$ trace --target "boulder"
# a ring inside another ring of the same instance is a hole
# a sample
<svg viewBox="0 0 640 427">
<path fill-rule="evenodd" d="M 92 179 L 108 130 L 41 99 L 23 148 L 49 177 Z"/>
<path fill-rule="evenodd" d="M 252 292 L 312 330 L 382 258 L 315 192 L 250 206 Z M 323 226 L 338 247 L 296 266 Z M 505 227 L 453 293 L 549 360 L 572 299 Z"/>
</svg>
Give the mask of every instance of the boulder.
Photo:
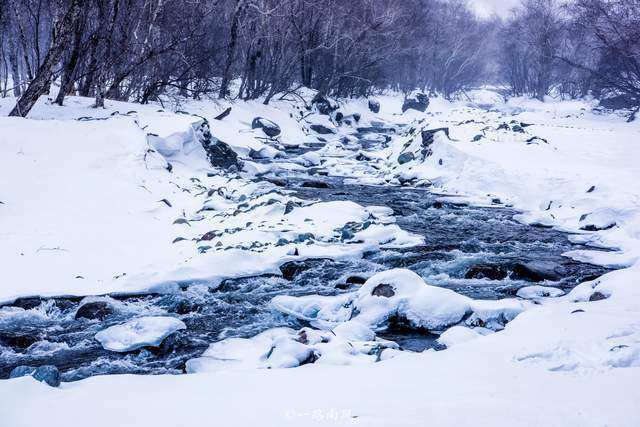
<svg viewBox="0 0 640 427">
<path fill-rule="evenodd" d="M 271 137 L 275 137 L 281 134 L 281 129 L 278 124 L 270 120 L 260 117 L 255 117 L 252 122 L 252 129 L 261 129 L 267 136 Z"/>
<path fill-rule="evenodd" d="M 402 107 L 402 111 L 403 113 L 410 109 L 417 110 L 415 111 L 425 112 L 430 103 L 427 95 L 421 92 L 416 92 L 407 96 L 404 101 Z"/>
<path fill-rule="evenodd" d="M 312 124 L 311 126 L 310 124 L 310 129 L 319 134 L 332 134 L 336 133 L 335 130 L 329 128 L 323 125 L 319 124 Z"/>
<path fill-rule="evenodd" d="M 321 93 L 317 93 L 314 97 L 311 102 L 314 109 L 319 113 L 323 115 L 330 115 L 331 113 L 339 108 L 337 104 Z"/>
<path fill-rule="evenodd" d="M 237 153 L 231 149 L 229 145 L 224 142 L 219 140 L 212 135 L 207 121 L 204 120 L 194 128 L 197 136 L 197 137 L 205 151 L 210 164 L 214 167 L 219 167 L 225 169 L 233 169 L 237 170 L 241 168 L 241 165 L 238 159 Z"/>
<path fill-rule="evenodd" d="M 374 287 L 371 294 L 374 296 L 379 296 L 389 298 L 393 297 L 395 295 L 395 291 L 392 285 L 381 283 Z"/>
<path fill-rule="evenodd" d="M 401 154 L 400 154 L 398 158 L 398 163 L 402 165 L 403 164 L 407 163 L 415 159 L 415 155 L 411 152 L 405 152 Z"/>
<path fill-rule="evenodd" d="M 75 315 L 75 319 L 85 318 L 91 320 L 102 320 L 113 313 L 113 309 L 107 302 L 103 301 L 97 301 L 95 302 L 91 302 L 81 305 L 78 309 Z"/>
<path fill-rule="evenodd" d="M 483 265 L 476 265 L 471 267 L 465 274 L 465 279 L 483 279 L 498 280 L 502 280 L 506 278 L 508 274 L 507 270 L 501 266 L 492 264 L 485 264 Z"/>
<path fill-rule="evenodd" d="M 38 381 L 43 382 L 52 387 L 58 387 L 60 384 L 60 374 L 58 369 L 52 365 L 46 365 L 35 368 L 30 366 L 18 366 L 11 371 L 9 378 L 15 378 L 27 376 L 31 376 Z"/>
<path fill-rule="evenodd" d="M 373 99 L 369 99 L 368 102 L 368 107 L 370 111 L 377 114 L 380 110 L 380 104 L 378 100 Z"/>
<path fill-rule="evenodd" d="M 449 128 L 436 128 L 434 129 L 425 129 L 421 131 L 422 146 L 421 153 L 423 157 L 429 157 L 433 153 L 431 147 L 435 139 L 435 135 L 439 132 L 444 132 L 448 139 L 449 135 Z"/>
<path fill-rule="evenodd" d="M 511 279 L 536 282 L 540 282 L 545 280 L 556 281 L 562 279 L 562 274 L 558 270 L 557 266 L 552 263 L 541 261 L 531 261 L 533 262 L 519 263 L 515 264 L 512 269 Z"/>
</svg>

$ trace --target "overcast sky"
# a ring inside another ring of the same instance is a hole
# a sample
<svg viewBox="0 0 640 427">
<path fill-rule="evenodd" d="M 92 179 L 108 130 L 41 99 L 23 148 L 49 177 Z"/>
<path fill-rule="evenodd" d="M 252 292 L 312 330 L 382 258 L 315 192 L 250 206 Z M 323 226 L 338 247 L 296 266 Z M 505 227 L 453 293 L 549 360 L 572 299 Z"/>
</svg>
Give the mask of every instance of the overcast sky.
<svg viewBox="0 0 640 427">
<path fill-rule="evenodd" d="M 469 3 L 475 8 L 476 12 L 479 16 L 486 17 L 490 16 L 495 13 L 503 17 L 508 16 L 510 9 L 519 4 L 521 2 L 518 0 L 469 0 Z"/>
</svg>

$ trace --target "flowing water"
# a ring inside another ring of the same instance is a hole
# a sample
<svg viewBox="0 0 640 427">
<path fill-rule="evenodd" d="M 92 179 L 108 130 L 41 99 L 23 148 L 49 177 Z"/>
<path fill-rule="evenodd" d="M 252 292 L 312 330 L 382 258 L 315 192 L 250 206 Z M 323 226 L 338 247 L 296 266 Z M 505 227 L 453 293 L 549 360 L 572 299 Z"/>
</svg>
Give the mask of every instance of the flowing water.
<svg viewBox="0 0 640 427">
<path fill-rule="evenodd" d="M 58 367 L 63 381 L 72 381 L 99 374 L 133 373 L 143 374 L 182 373 L 186 361 L 201 354 L 210 343 L 228 337 L 250 337 L 269 328 L 281 326 L 301 327 L 297 321 L 269 310 L 268 302 L 276 295 L 332 295 L 357 289 L 358 283 L 375 272 L 397 267 L 408 268 L 418 273 L 430 284 L 446 287 L 473 298 L 495 299 L 511 296 L 521 287 L 539 282 L 567 290 L 579 283 L 606 273 L 606 268 L 575 262 L 561 254 L 579 247 L 569 242 L 566 234 L 551 229 L 524 225 L 514 220 L 515 210 L 502 207 L 475 207 L 460 203 L 454 198 L 437 197 L 426 189 L 389 186 L 369 186 L 349 184 L 338 178 L 322 177 L 329 188 L 309 188 L 301 186 L 301 177 L 285 181 L 286 187 L 296 191 L 300 198 L 318 200 L 350 200 L 363 205 L 383 205 L 393 208 L 400 228 L 424 236 L 425 243 L 418 247 L 380 251 L 366 254 L 361 260 L 313 260 L 285 266 L 286 277 L 266 276 L 229 280 L 213 291 L 199 284 L 173 294 L 126 296 L 95 296 L 90 301 L 107 301 L 113 312 L 102 320 L 74 319 L 81 298 L 39 298 L 23 299 L 0 308 L 0 378 L 6 378 L 15 366 L 52 364 Z M 93 336 L 103 328 L 143 315 L 170 315 L 179 317 L 188 327 L 166 339 L 159 348 L 147 348 L 128 353 L 116 353 L 104 350 Z M 431 345 L 435 337 L 402 331 L 388 333 L 383 337 L 395 340 L 405 349 L 420 350 Z"/>
</svg>

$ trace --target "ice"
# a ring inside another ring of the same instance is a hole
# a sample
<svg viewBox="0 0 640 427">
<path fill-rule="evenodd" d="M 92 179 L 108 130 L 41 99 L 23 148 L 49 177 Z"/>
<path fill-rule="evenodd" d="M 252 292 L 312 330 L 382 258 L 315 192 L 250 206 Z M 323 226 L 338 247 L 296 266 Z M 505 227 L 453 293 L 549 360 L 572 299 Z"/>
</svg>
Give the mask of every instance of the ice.
<svg viewBox="0 0 640 427">
<path fill-rule="evenodd" d="M 95 339 L 101 343 L 103 347 L 107 350 L 118 352 L 126 352 L 131 351 L 148 346 L 159 346 L 165 338 L 177 331 L 183 329 L 187 329 L 185 323 L 178 319 L 172 317 L 156 316 L 150 316 L 137 318 L 122 324 L 112 326 L 99 332 L 95 335 Z"/>
</svg>

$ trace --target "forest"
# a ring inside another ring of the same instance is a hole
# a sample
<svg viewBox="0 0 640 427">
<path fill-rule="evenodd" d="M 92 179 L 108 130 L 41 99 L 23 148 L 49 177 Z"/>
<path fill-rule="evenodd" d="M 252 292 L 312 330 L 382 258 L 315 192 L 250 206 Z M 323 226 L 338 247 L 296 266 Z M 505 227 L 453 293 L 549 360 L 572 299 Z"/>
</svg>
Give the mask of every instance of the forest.
<svg viewBox="0 0 640 427">
<path fill-rule="evenodd" d="M 104 106 L 104 99 L 149 103 L 165 97 L 259 99 L 266 103 L 305 86 L 336 97 L 365 96 L 388 89 L 407 93 L 415 89 L 449 98 L 479 85 L 490 84 L 502 87 L 506 93 L 517 96 L 577 98 L 588 96 L 611 99 L 612 104 L 636 109 L 640 102 L 640 0 L 525 0 L 506 17 L 478 18 L 465 1 L 417 0 L 149 0 L 0 0 L 0 96 L 20 99 L 10 115 L 26 116 L 36 100 L 54 84 L 60 87 L 54 102 L 62 106 L 66 95 L 94 96 L 96 107 Z"/>
</svg>

